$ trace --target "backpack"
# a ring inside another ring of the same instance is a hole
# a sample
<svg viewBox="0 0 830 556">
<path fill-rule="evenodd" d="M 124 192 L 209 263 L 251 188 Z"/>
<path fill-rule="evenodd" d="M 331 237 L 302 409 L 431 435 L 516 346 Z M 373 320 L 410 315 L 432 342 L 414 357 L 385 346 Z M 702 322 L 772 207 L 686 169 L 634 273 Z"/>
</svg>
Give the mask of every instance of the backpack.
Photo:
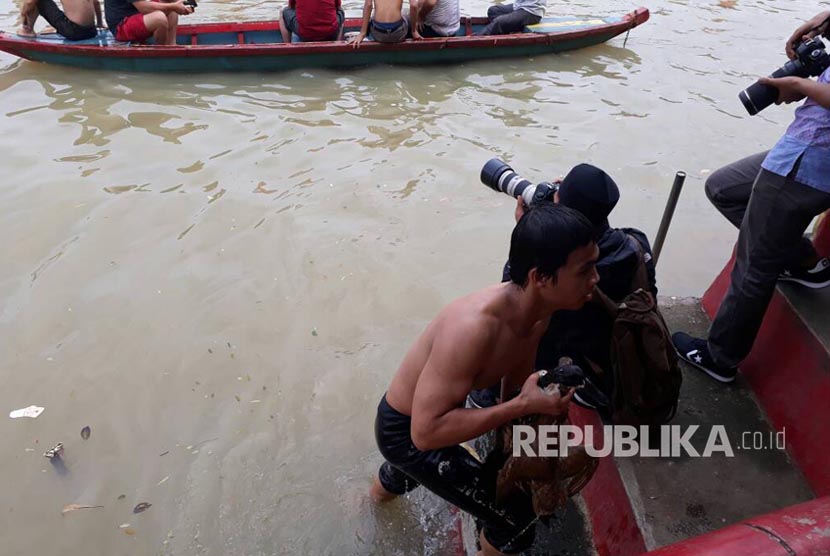
<svg viewBox="0 0 830 556">
<path fill-rule="evenodd" d="M 672 419 L 676 413 L 682 379 L 677 357 L 668 328 L 654 298 L 649 289 L 642 246 L 634 237 L 627 235 L 628 240 L 634 245 L 638 254 L 638 267 L 632 282 L 632 291 L 618 305 L 597 288 L 595 293 L 613 320 L 610 351 L 614 385 L 611 400 L 612 421 L 617 424 L 640 425 L 657 425 L 666 423 Z"/>
</svg>

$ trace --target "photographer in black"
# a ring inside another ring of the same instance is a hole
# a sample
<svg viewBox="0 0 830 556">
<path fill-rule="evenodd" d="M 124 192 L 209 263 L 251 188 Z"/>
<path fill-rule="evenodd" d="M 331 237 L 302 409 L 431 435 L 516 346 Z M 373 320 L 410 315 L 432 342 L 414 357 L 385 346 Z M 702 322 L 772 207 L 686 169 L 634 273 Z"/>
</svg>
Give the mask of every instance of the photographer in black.
<svg viewBox="0 0 830 556">
<path fill-rule="evenodd" d="M 754 155 L 717 170 L 706 182 L 706 193 L 718 210 L 740 229 L 730 286 L 709 331 L 708 339 L 699 339 L 678 331 L 672 340 L 681 357 L 721 382 L 733 382 L 739 364 L 750 352 L 778 280 L 789 280 L 814 289 L 830 285 L 830 260 L 818 257 L 810 241 L 803 237 L 803 233 L 814 217 L 830 208 L 830 61 L 818 35 L 828 36 L 830 10 L 819 14 L 798 28 L 786 43 L 786 53 L 792 61 L 773 75 L 787 74 L 790 68 L 796 68 L 795 74 L 776 78 L 761 78 L 759 84 L 777 89 L 776 104 L 806 100 L 795 112 L 795 118 L 784 135 L 770 151 Z M 819 75 L 817 82 L 799 75 Z"/>
<path fill-rule="evenodd" d="M 578 164 L 559 182 L 526 187 L 522 193 L 511 185 L 528 183 L 501 162 L 508 169 L 500 176 L 493 176 L 500 170 L 491 160 L 482 172 L 482 180 L 490 187 L 517 197 L 516 220 L 520 219 L 529 203 L 555 202 L 576 210 L 584 215 L 593 224 L 599 249 L 599 256 L 596 267 L 600 279 L 597 287 L 610 299 L 618 303 L 631 292 L 635 275 L 643 260 L 651 292 L 656 298 L 657 292 L 654 266 L 649 241 L 643 232 L 632 228 L 611 228 L 607 218 L 618 202 L 620 195 L 617 185 L 611 177 L 602 170 L 589 164 Z M 574 393 L 574 401 L 580 405 L 594 409 L 607 416 L 613 388 L 610 351 L 612 319 L 603 305 L 595 300 L 574 311 L 563 310 L 554 313 L 539 346 L 535 365 L 536 369 L 554 369 L 562 356 L 569 357 L 586 372 L 586 385 Z M 499 394 L 496 388 L 472 391 L 469 401 L 480 407 L 495 405 Z M 504 268 L 503 281 L 509 280 L 509 263 Z M 501 183 L 494 182 L 499 177 Z"/>
</svg>

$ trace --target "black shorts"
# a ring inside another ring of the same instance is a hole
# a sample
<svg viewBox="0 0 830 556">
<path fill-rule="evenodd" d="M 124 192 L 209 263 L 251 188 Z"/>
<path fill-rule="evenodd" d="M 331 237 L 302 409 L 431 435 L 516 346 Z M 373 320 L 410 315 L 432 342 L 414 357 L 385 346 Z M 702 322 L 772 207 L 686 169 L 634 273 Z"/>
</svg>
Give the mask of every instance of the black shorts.
<svg viewBox="0 0 830 556">
<path fill-rule="evenodd" d="M 95 25 L 89 26 L 82 26 L 70 20 L 57 6 L 53 0 L 37 0 L 37 6 L 39 15 L 45 19 L 58 33 L 67 39 L 72 41 L 89 39 L 97 36 L 98 31 Z"/>
<path fill-rule="evenodd" d="M 411 418 L 397 411 L 388 404 L 385 394 L 378 407 L 375 425 L 375 433 L 379 450 L 387 461 L 379 469 L 379 480 L 386 490 L 395 494 L 403 494 L 414 489 L 420 484 L 450 503 L 474 516 L 482 524 L 484 537 L 498 550 L 507 554 L 519 553 L 529 548 L 535 539 L 535 517 L 530 499 L 522 494 L 502 507 L 495 504 L 495 488 L 497 468 L 483 465 L 462 446 L 453 446 L 436 450 L 420 451 L 413 443 L 411 437 Z"/>
</svg>

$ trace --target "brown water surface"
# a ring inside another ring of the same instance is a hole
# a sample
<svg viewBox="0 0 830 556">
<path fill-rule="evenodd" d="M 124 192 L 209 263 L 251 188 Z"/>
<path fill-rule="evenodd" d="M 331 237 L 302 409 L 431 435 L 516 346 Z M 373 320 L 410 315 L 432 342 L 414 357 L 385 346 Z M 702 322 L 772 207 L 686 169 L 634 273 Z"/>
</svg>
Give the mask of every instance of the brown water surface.
<svg viewBox="0 0 830 556">
<path fill-rule="evenodd" d="M 565 55 L 430 68 L 379 67 L 346 71 L 310 70 L 276 74 L 170 76 L 92 72 L 26 62 L 0 53 L 0 208 L 0 535 L 3 555 L 169 554 L 174 555 L 371 554 L 439 553 L 447 541 L 445 508 L 421 493 L 384 511 L 372 511 L 363 495 L 379 460 L 372 434 L 374 408 L 409 343 L 443 304 L 465 292 L 498 280 L 507 251 L 514 201 L 479 184 L 479 168 L 491 156 L 503 157 L 532 180 L 557 177 L 582 160 L 601 165 L 619 182 L 623 196 L 611 224 L 639 227 L 654 236 L 675 170 L 690 174 L 658 270 L 661 294 L 700 295 L 727 257 L 736 233 L 706 200 L 702 186 L 708 171 L 772 145 L 791 117 L 792 108 L 771 108 L 756 118 L 745 116 L 737 91 L 784 63 L 783 42 L 799 21 L 817 12 L 816 3 L 801 0 L 675 1 L 654 2 L 651 20 L 628 38 Z M 197 20 L 274 18 L 276 3 L 210 0 L 200 3 Z M 551 3 L 547 12 L 586 15 L 629 10 L 636 3 L 606 1 Z M 54 469 L 41 454 L 59 440 L 65 444 L 65 470 Z M 36 420 L 10 420 L 7 412 L 33 404 L 47 408 Z M 10 0 L 0 0 L 0 28 L 14 29 L 16 8 Z M 483 14 L 486 2 L 462 3 L 465 14 Z M 70 503 L 105 506 L 60 515 Z M 131 509 L 141 501 L 153 506 L 138 515 Z M 92 436 L 82 441 L 79 431 L 88 424 Z"/>
</svg>

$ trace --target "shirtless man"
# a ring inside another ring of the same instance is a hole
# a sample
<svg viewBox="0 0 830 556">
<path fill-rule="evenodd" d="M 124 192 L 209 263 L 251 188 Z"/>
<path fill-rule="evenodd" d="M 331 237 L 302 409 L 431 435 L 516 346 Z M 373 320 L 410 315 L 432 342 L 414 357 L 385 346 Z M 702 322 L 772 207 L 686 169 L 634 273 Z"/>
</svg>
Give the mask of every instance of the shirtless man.
<svg viewBox="0 0 830 556">
<path fill-rule="evenodd" d="M 37 19 L 40 15 L 61 35 L 69 40 L 83 40 L 95 37 L 98 32 L 98 27 L 103 27 L 102 13 L 99 0 L 62 0 L 63 11 L 57 6 L 53 0 L 25 0 L 20 10 L 21 25 L 17 32 L 17 35 L 35 37 L 34 26 Z"/>
<path fill-rule="evenodd" d="M 398 43 L 405 39 L 409 31 L 408 25 L 402 15 L 402 0 L 364 0 L 362 27 L 358 35 L 350 40 L 354 48 L 358 48 L 371 29 L 372 36 L 376 42 L 387 43 Z"/>
<path fill-rule="evenodd" d="M 564 206 L 545 202 L 527 211 L 513 230 L 510 249 L 511 281 L 493 286 L 454 301 L 439 313 L 409 350 L 378 407 L 375 432 L 379 449 L 385 460 L 369 492 L 375 502 L 386 501 L 422 485 L 482 521 L 481 555 L 516 554 L 530 547 L 534 539 L 534 515 L 529 500 L 525 498 L 498 507 L 494 502 L 495 476 L 459 445 L 522 416 L 533 414 L 559 415 L 565 411 L 572 395 L 546 394 L 538 385 L 539 373 L 532 373 L 537 347 L 553 312 L 561 309 L 576 310 L 589 300 L 598 278 L 595 266 L 599 254 L 592 225 L 582 214 Z M 504 399 L 521 388 L 517 396 L 486 409 L 464 409 L 464 402 L 470 390 L 493 384 L 501 379 Z"/>
</svg>

